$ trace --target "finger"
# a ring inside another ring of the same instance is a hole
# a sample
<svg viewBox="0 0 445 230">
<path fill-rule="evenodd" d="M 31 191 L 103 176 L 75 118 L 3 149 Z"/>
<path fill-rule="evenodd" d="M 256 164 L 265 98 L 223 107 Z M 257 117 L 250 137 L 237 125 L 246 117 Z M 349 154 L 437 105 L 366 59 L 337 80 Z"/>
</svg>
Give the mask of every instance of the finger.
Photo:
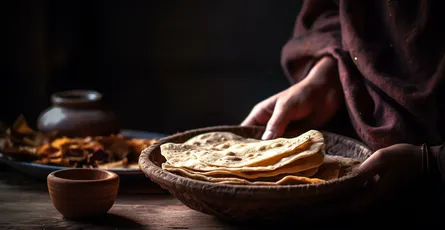
<svg viewBox="0 0 445 230">
<path fill-rule="evenodd" d="M 258 122 L 256 120 L 257 115 L 258 117 L 257 113 L 255 113 L 252 111 L 244 120 L 241 124 L 241 126 L 245 126 L 258 125 Z"/>
<path fill-rule="evenodd" d="M 381 177 L 385 171 L 384 167 L 382 163 L 382 155 L 381 151 L 376 151 L 367 159 L 363 163 L 353 170 L 357 175 L 361 177 L 366 181 L 367 181 L 363 191 L 357 192 L 358 196 L 353 198 L 352 199 L 349 204 L 351 210 L 356 211 L 361 211 L 369 207 L 380 199 L 382 192 L 382 184 L 385 184 L 385 177 L 382 179 Z"/>
<path fill-rule="evenodd" d="M 258 108 L 260 109 L 253 109 L 241 124 L 241 126 L 260 125 L 266 125 L 271 116 L 272 112 L 273 111 L 267 111 L 267 110 L 263 108 Z"/>
<path fill-rule="evenodd" d="M 241 126 L 260 125 L 266 125 L 270 118 L 272 114 L 274 106 L 278 97 L 279 93 L 278 93 L 256 105 L 245 119 L 241 124 Z"/>
<path fill-rule="evenodd" d="M 271 117 L 267 123 L 266 130 L 263 135 L 261 139 L 266 140 L 276 138 L 282 136 L 287 126 L 290 122 L 289 109 L 287 105 L 283 103 L 282 103 L 277 102 L 275 106 L 273 113 Z"/>
<path fill-rule="evenodd" d="M 384 159 L 382 159 L 383 155 L 381 151 L 380 150 L 375 152 L 354 170 L 355 172 L 361 174 L 365 174 L 369 176 L 373 176 L 379 173 L 383 170 L 384 166 Z"/>
</svg>

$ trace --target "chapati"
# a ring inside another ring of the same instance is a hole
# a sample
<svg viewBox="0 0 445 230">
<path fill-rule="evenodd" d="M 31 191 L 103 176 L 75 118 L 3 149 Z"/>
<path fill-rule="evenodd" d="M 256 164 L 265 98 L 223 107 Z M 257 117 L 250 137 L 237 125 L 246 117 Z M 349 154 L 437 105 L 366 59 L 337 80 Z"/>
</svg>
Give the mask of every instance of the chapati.
<svg viewBox="0 0 445 230">
<path fill-rule="evenodd" d="M 162 164 L 162 168 L 176 174 L 195 179 L 214 183 L 246 185 L 277 185 L 298 184 L 317 183 L 338 178 L 352 170 L 360 161 L 344 157 L 327 155 L 325 148 L 325 142 L 321 131 L 311 130 L 293 138 L 279 138 L 271 140 L 259 140 L 245 137 L 228 132 L 214 132 L 204 133 L 193 137 L 183 143 L 165 143 L 160 146 L 162 155 L 167 160 Z"/>
</svg>

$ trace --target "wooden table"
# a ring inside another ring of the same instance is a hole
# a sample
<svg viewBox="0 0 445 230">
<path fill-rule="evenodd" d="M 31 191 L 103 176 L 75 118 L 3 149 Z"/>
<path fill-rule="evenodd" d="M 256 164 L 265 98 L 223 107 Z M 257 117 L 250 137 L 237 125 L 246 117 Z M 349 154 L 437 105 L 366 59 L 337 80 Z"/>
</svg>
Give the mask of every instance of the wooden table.
<svg viewBox="0 0 445 230">
<path fill-rule="evenodd" d="M 102 219 L 91 222 L 78 222 L 65 220 L 61 215 L 53 206 L 49 197 L 45 181 L 37 181 L 27 176 L 12 170 L 4 165 L 0 165 L 0 229 L 120 229 L 132 229 L 136 228 L 149 229 L 235 229 L 235 226 L 230 226 L 219 221 L 212 216 L 206 215 L 190 209 L 182 204 L 175 198 L 150 182 L 150 181 L 140 181 L 138 185 L 139 189 L 135 190 L 134 186 L 123 185 L 117 200 L 107 216 Z"/>
<path fill-rule="evenodd" d="M 172 196 L 148 180 L 140 181 L 132 185 L 121 183 L 121 189 L 117 201 L 106 217 L 88 222 L 80 222 L 65 220 L 53 206 L 48 195 L 45 181 L 38 181 L 0 164 L 0 229 L 248 229 L 258 229 L 265 226 L 246 225 L 242 226 L 225 223 L 211 216 L 200 213 L 185 206 Z M 353 224 L 354 218 L 348 217 L 332 222 L 324 220 L 320 221 L 322 229 L 333 226 L 334 222 L 342 227 L 342 229 L 349 228 L 357 229 L 357 224 L 368 226 L 372 223 L 376 224 L 380 218 L 373 218 L 369 215 L 369 221 Z M 266 229 L 289 229 L 275 224 L 273 228 L 269 227 Z M 291 220 L 292 225 L 302 227 L 298 222 Z M 313 223 L 308 229 L 314 229 Z M 384 220 L 382 225 L 387 225 Z M 393 214 L 389 214 L 392 220 Z"/>
</svg>

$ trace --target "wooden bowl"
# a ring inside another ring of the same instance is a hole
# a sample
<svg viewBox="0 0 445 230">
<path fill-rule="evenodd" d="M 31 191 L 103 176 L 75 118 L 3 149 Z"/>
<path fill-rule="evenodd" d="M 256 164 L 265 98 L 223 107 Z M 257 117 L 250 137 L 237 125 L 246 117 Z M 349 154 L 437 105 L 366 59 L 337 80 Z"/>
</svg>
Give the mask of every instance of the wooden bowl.
<svg viewBox="0 0 445 230">
<path fill-rule="evenodd" d="M 119 178 L 117 174 L 108 171 L 96 169 L 78 169 L 74 168 L 55 171 L 48 175 L 47 182 L 50 197 L 56 209 L 67 219 L 78 219 L 101 216 L 107 213 L 113 205 L 117 197 L 119 185 Z"/>
<path fill-rule="evenodd" d="M 228 131 L 246 137 L 259 139 L 264 131 L 263 127 L 220 126 L 193 130 L 173 135 L 162 139 L 150 147 L 142 151 L 139 161 L 139 165 L 147 177 L 171 193 L 187 206 L 195 210 L 231 221 L 272 220 L 286 218 L 301 221 L 307 218 L 316 217 L 342 212 L 342 206 L 346 212 L 347 207 L 343 205 L 344 201 L 360 193 L 369 178 L 363 175 L 351 174 L 338 179 L 317 184 L 293 185 L 278 185 L 270 186 L 217 184 L 184 177 L 161 169 L 161 163 L 166 162 L 160 151 L 160 145 L 169 142 L 182 143 L 190 138 L 203 133 L 217 131 Z M 371 150 L 359 142 L 349 138 L 327 132 L 323 132 L 326 143 L 327 154 L 351 157 L 363 160 L 370 156 Z"/>
</svg>

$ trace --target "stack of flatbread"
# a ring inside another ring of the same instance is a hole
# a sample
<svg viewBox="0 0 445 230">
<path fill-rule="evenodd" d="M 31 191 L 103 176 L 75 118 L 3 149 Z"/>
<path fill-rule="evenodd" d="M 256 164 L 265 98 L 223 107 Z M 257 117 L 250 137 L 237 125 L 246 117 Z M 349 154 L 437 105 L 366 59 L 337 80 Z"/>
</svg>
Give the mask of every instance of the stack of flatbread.
<svg viewBox="0 0 445 230">
<path fill-rule="evenodd" d="M 163 169 L 191 178 L 210 182 L 228 184 L 265 185 L 282 185 L 316 183 L 337 178 L 345 174 L 361 162 L 353 159 L 336 156 L 325 155 L 325 143 L 322 133 L 315 130 L 311 130 L 295 138 L 280 138 L 266 141 L 242 137 L 229 132 L 214 132 L 206 133 L 196 136 L 181 144 L 173 143 L 166 143 L 161 146 L 161 154 L 166 158 L 166 162 L 161 165 Z"/>
</svg>

